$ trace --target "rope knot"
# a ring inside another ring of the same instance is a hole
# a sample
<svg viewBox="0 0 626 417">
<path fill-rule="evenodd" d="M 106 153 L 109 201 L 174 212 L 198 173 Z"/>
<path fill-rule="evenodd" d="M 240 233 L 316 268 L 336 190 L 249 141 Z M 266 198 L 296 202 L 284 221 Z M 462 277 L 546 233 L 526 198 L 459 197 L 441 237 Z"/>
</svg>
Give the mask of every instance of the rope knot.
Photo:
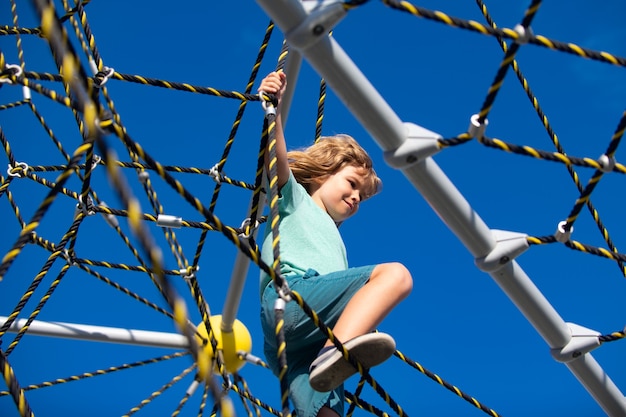
<svg viewBox="0 0 626 417">
<path fill-rule="evenodd" d="M 97 72 L 94 76 L 93 78 L 95 87 L 100 88 L 105 85 L 107 81 L 111 78 L 115 71 L 113 68 L 110 68 L 105 66 L 102 70 Z"/>
<path fill-rule="evenodd" d="M 28 164 L 24 162 L 17 162 L 14 166 L 8 163 L 7 174 L 12 177 L 23 178 L 24 178 L 29 168 Z"/>
<path fill-rule="evenodd" d="M 13 78 L 16 78 L 22 75 L 23 70 L 19 65 L 13 64 L 7 64 L 0 73 L 0 84 L 3 83 L 14 84 Z"/>
</svg>

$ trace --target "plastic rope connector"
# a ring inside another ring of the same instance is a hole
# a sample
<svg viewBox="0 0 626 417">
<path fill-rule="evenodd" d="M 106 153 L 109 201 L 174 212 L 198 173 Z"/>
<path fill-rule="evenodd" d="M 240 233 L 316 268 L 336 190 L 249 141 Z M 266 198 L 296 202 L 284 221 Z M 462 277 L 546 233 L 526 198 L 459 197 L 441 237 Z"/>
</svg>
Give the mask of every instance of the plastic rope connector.
<svg viewBox="0 0 626 417">
<path fill-rule="evenodd" d="M 515 41 L 516 43 L 521 45 L 524 44 L 528 43 L 533 33 L 531 28 L 527 28 L 520 24 L 518 24 L 514 27 L 514 31 L 520 36 Z"/>
<path fill-rule="evenodd" d="M 237 235 L 240 237 L 244 239 L 249 239 L 254 233 L 258 227 L 259 227 L 260 223 L 258 220 L 254 222 L 253 226 L 252 224 L 252 219 L 250 218 L 245 218 L 240 227 L 241 232 Z"/>
<path fill-rule="evenodd" d="M 478 120 L 480 116 L 477 114 L 473 114 L 470 119 L 470 124 L 468 128 L 468 134 L 473 138 L 483 138 L 488 124 L 488 120 L 486 118 L 482 123 Z"/>
<path fill-rule="evenodd" d="M 614 157 L 604 154 L 599 157 L 597 161 L 600 166 L 600 170 L 603 172 L 608 173 L 613 171 L 615 167 L 616 161 Z"/>
<path fill-rule="evenodd" d="M 69 265 L 73 266 L 77 266 L 78 264 L 76 261 L 75 257 L 73 256 L 67 248 L 64 248 L 62 252 L 62 256 L 66 261 Z"/>
<path fill-rule="evenodd" d="M 96 213 L 94 209 L 92 208 L 94 207 L 93 202 L 91 196 L 87 195 L 85 201 L 83 201 L 83 196 L 79 194 L 78 199 L 79 203 L 77 203 L 77 210 L 81 211 L 85 216 L 90 216 L 95 214 Z"/>
<path fill-rule="evenodd" d="M 213 179 L 216 183 L 220 184 L 221 182 L 221 175 L 218 169 L 219 164 L 215 164 L 209 171 L 209 174 Z"/>
<path fill-rule="evenodd" d="M 13 70 L 13 76 L 17 77 L 21 76 L 23 71 L 21 67 L 19 65 L 13 64 L 7 64 L 6 66 L 5 64 L 5 69 Z M 9 78 L 0 78 L 0 84 L 5 83 L 9 84 L 13 84 L 13 81 Z"/>
<path fill-rule="evenodd" d="M 160 214 L 157 217 L 157 225 L 161 227 L 176 228 L 178 228 L 182 227 L 182 218 L 177 216 Z"/>
<path fill-rule="evenodd" d="M 407 136 L 405 141 L 395 150 L 386 151 L 383 156 L 388 165 L 397 169 L 402 169 L 414 164 L 420 160 L 431 156 L 440 151 L 438 142 L 442 137 L 438 134 L 413 123 L 403 123 L 407 130 Z"/>
<path fill-rule="evenodd" d="M 526 234 L 499 230 L 491 230 L 496 240 L 496 246 L 486 256 L 475 259 L 475 263 L 478 268 L 485 272 L 491 272 L 501 268 L 527 250 L 529 247 Z"/>
<path fill-rule="evenodd" d="M 8 176 L 14 177 L 21 178 L 25 177 L 25 175 L 29 168 L 28 164 L 24 162 L 17 162 L 14 167 L 10 164 L 8 164 L 7 172 Z"/>
<path fill-rule="evenodd" d="M 567 225 L 567 221 L 561 221 L 558 225 L 555 233 L 554 236 L 557 241 L 561 243 L 564 243 L 570 240 L 571 235 L 575 227 L 571 226 L 566 231 L 565 226 Z"/>
<path fill-rule="evenodd" d="M 107 67 L 103 67 L 103 70 L 98 72 L 94 75 L 94 84 L 96 88 L 100 88 L 105 85 L 114 73 L 116 71 L 112 68 Z"/>
<path fill-rule="evenodd" d="M 276 115 L 276 109 L 274 105 L 271 101 L 265 99 L 265 96 L 269 95 L 267 93 L 263 91 L 259 91 L 258 95 L 260 100 L 261 106 L 262 107 L 264 111 L 266 116 L 270 115 Z"/>
<path fill-rule="evenodd" d="M 570 329 L 572 337 L 566 345 L 560 348 L 551 349 L 551 354 L 556 361 L 563 362 L 569 362 L 576 359 L 600 346 L 601 343 L 599 337 L 601 334 L 593 330 L 571 323 L 566 323 Z"/>
<path fill-rule="evenodd" d="M 138 177 L 140 181 L 142 184 L 146 184 L 149 179 L 150 175 L 148 171 L 142 170 L 138 175 Z"/>
<path fill-rule="evenodd" d="M 117 217 L 112 214 L 108 213 L 101 213 L 105 220 L 113 229 L 117 229 L 119 226 L 119 222 L 117 218 Z M 108 206 L 104 201 L 100 201 L 100 206 L 107 208 L 108 208 Z"/>
<path fill-rule="evenodd" d="M 277 300 L 279 299 L 283 301 L 284 302 L 288 302 L 292 301 L 292 298 L 290 294 L 290 289 L 286 280 L 282 279 L 283 282 L 282 287 L 279 288 L 276 284 L 276 283 L 273 284 L 279 297 Z"/>
<path fill-rule="evenodd" d="M 94 170 L 99 164 L 102 160 L 102 158 L 98 155 L 94 155 L 93 160 L 91 166 L 91 170 Z"/>
<path fill-rule="evenodd" d="M 320 40 L 323 36 L 327 34 L 346 16 L 347 12 L 343 6 L 343 2 L 336 2 L 332 3 L 324 2 L 310 2 L 314 8 L 310 9 L 306 18 L 297 26 L 287 33 L 286 32 L 285 36 L 289 44 L 300 50 L 306 49 Z M 322 7 L 318 7 L 321 3 Z"/>
<path fill-rule="evenodd" d="M 200 384 L 199 381 L 194 379 L 188 388 L 186 392 L 187 397 L 188 396 L 192 396 L 196 391 Z"/>
<path fill-rule="evenodd" d="M 200 268 L 199 266 L 195 267 L 191 266 L 187 268 L 183 268 L 179 269 L 179 272 L 182 277 L 186 280 L 190 280 L 195 278 L 195 272 L 199 270 Z"/>
</svg>

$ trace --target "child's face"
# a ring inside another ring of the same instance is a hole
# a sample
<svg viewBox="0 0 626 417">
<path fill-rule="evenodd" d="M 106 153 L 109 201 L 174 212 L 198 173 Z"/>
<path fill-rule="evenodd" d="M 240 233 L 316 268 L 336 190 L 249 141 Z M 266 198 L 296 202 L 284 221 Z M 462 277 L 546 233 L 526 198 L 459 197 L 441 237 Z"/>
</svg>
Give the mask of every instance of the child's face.
<svg viewBox="0 0 626 417">
<path fill-rule="evenodd" d="M 346 166 L 338 172 L 322 179 L 321 178 L 319 183 L 311 188 L 311 196 L 316 203 L 329 214 L 336 223 L 341 223 L 357 212 L 360 203 L 364 195 L 364 187 L 366 176 L 366 172 L 362 167 Z"/>
</svg>

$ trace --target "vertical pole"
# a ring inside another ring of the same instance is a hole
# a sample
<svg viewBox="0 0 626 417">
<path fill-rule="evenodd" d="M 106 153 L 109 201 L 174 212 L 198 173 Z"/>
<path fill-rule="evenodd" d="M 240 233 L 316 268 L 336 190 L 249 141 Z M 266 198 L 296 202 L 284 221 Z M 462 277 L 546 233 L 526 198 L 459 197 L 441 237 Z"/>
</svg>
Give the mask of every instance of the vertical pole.
<svg viewBox="0 0 626 417">
<path fill-rule="evenodd" d="M 238 251 L 231 276 L 230 283 L 222 313 L 221 332 L 228 333 L 232 332 L 241 300 L 250 262 L 249 258 L 240 251 Z M 302 59 L 301 55 L 296 51 L 290 51 L 288 55 L 286 64 L 288 79 L 288 88 L 282 101 L 281 107 L 283 112 L 282 116 L 283 128 L 286 123 L 286 120 L 290 107 Z M 265 194 L 262 193 L 258 203 L 261 208 L 265 205 Z M 256 236 L 256 228 L 253 232 L 253 236 Z M 254 222 L 259 219 L 251 219 Z"/>
</svg>

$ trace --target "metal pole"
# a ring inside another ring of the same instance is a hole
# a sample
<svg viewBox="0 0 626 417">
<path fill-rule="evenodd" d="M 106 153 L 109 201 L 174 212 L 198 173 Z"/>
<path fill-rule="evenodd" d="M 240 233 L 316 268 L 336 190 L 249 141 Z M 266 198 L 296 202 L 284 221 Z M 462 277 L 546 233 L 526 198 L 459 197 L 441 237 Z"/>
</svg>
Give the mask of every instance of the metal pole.
<svg viewBox="0 0 626 417">
<path fill-rule="evenodd" d="M 166 348 L 189 349 L 189 343 L 187 338 L 181 334 L 127 329 L 71 323 L 59 322 L 50 322 L 35 320 L 29 325 L 27 334 L 34 335 L 90 341 L 104 342 Z M 14 333 L 19 332 L 27 323 L 27 319 L 20 319 L 13 322 L 8 331 Z M 4 324 L 9 317 L 4 316 L 0 316 L 0 324 Z"/>
<path fill-rule="evenodd" d="M 327 4 L 327 14 L 322 9 L 308 15 L 298 0 L 256 0 L 282 30 L 291 46 L 299 50 L 307 61 L 312 65 L 385 152 L 398 150 L 407 140 L 408 129 L 333 38 L 327 36 L 329 26 L 338 21 L 339 8 L 331 2 Z M 477 259 L 487 256 L 496 247 L 497 243 L 491 231 L 447 177 L 429 156 L 412 165 L 401 168 L 404 174 L 451 230 Z M 564 321 L 515 261 L 510 261 L 490 273 L 493 278 L 535 328 L 551 348 L 563 348 L 572 338 L 571 332 Z M 623 395 L 591 355 L 587 353 L 566 364 L 608 415 L 618 417 L 626 416 L 626 402 Z"/>
<path fill-rule="evenodd" d="M 222 320 L 220 328 L 223 333 L 228 333 L 232 332 L 234 324 L 244 288 L 245 282 L 249 269 L 250 259 L 240 251 L 237 254 L 222 314 Z M 286 122 L 296 84 L 297 78 L 301 64 L 302 58 L 298 51 L 289 51 L 285 65 L 288 78 L 287 89 L 281 103 L 283 128 Z M 262 193 L 258 203 L 260 207 L 264 207 L 266 196 Z M 252 236 L 256 236 L 257 231 L 255 228 Z"/>
</svg>

